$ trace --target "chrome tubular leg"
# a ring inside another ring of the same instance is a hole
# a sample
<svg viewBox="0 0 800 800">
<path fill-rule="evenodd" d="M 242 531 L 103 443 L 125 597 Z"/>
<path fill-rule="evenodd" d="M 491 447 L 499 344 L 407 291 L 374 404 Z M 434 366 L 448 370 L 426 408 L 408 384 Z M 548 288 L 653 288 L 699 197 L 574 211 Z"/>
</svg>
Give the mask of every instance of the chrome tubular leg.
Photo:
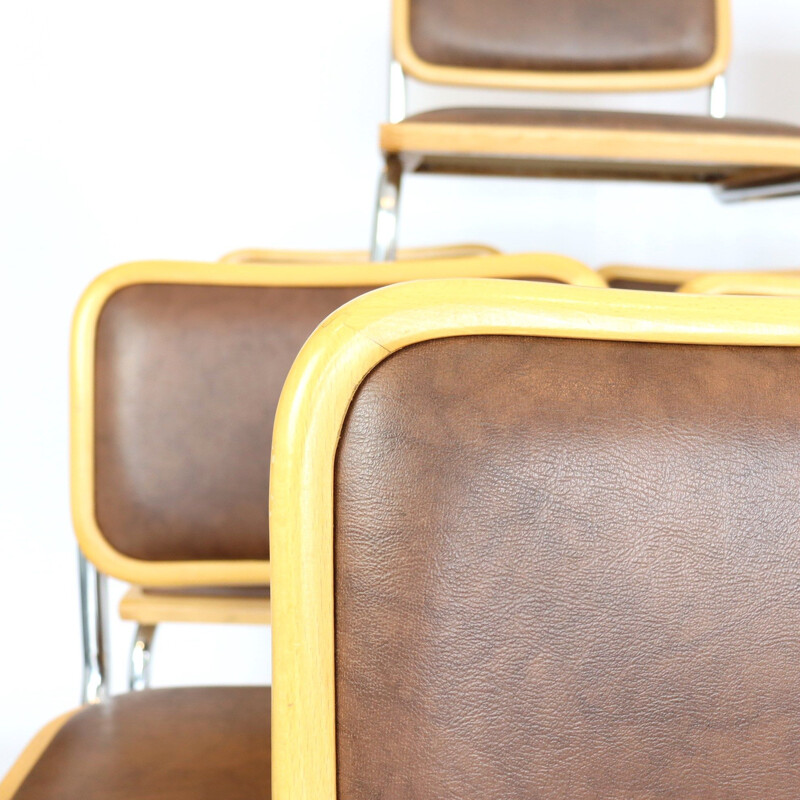
<svg viewBox="0 0 800 800">
<path fill-rule="evenodd" d="M 100 702 L 108 696 L 108 676 L 106 654 L 108 638 L 107 629 L 107 583 L 106 576 L 98 572 L 79 550 L 78 554 L 82 633 L 83 665 L 82 702 L 92 704 Z"/>
<path fill-rule="evenodd" d="M 137 628 L 130 655 L 129 674 L 129 691 L 141 691 L 149 688 L 151 679 L 151 663 L 152 647 L 156 629 L 156 625 L 147 625 L 139 624 Z"/>
<path fill-rule="evenodd" d="M 709 97 L 709 113 L 711 117 L 721 119 L 725 117 L 727 113 L 727 80 L 724 73 L 717 76 L 714 80 L 710 88 Z"/>
<path fill-rule="evenodd" d="M 402 169 L 401 160 L 396 156 L 387 156 L 384 169 L 380 177 L 373 229 L 371 252 L 371 260 L 377 262 L 394 261 L 396 257 L 398 217 Z"/>
</svg>

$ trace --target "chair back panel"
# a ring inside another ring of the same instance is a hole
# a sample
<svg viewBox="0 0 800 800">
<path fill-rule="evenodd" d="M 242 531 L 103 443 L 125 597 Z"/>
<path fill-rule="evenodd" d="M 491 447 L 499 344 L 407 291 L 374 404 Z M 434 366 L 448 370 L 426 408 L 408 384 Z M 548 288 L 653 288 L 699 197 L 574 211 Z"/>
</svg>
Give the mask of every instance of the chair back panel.
<svg viewBox="0 0 800 800">
<path fill-rule="evenodd" d="M 601 72 L 692 69 L 704 65 L 713 57 L 717 42 L 716 0 L 543 0 L 494 0 L 491 4 L 480 0 L 397 0 L 407 3 L 411 47 L 419 58 L 431 64 L 475 69 L 556 72 Z"/>
<path fill-rule="evenodd" d="M 95 407 L 95 501 L 98 526 L 112 547 L 127 556 L 150 561 L 267 559 L 269 457 L 274 416 L 283 381 L 304 340 L 328 314 L 367 289 L 361 288 L 291 288 L 145 284 L 126 287 L 112 295 L 99 315 L 96 339 Z"/>
<path fill-rule="evenodd" d="M 691 797 L 788 800 L 800 795 L 800 636 L 800 349 L 631 343 L 500 336 L 468 336 L 424 342 L 402 349 L 378 365 L 360 386 L 345 422 L 336 461 L 334 522 L 337 761 L 339 796 L 346 800 L 464 797 L 510 800 L 520 798 Z"/>
</svg>

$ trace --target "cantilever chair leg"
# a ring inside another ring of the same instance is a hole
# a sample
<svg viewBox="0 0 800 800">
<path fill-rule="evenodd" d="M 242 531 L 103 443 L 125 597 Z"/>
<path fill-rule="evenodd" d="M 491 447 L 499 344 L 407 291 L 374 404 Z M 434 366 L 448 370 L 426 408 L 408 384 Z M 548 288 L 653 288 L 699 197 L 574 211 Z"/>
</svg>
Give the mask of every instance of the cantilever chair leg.
<svg viewBox="0 0 800 800">
<path fill-rule="evenodd" d="M 397 245 L 397 236 L 399 205 L 401 182 L 403 169 L 401 161 L 398 157 L 391 155 L 386 157 L 385 165 L 380 178 L 375 212 L 371 250 L 371 260 L 375 262 L 396 261 Z"/>
<path fill-rule="evenodd" d="M 129 664 L 129 691 L 140 691 L 150 688 L 151 678 L 151 664 L 152 648 L 156 630 L 156 625 L 138 624 L 131 650 Z"/>
<path fill-rule="evenodd" d="M 78 555 L 83 661 L 82 704 L 95 704 L 107 698 L 108 694 L 108 679 L 106 658 L 107 630 L 107 578 L 94 567 L 79 550 Z"/>
</svg>

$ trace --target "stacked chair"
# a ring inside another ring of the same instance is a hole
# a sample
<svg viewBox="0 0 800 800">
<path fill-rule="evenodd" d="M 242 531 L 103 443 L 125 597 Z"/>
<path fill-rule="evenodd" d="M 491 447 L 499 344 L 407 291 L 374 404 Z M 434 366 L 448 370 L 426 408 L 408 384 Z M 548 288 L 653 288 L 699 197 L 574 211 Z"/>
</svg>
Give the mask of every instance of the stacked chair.
<svg viewBox="0 0 800 800">
<path fill-rule="evenodd" d="M 79 550 L 84 666 L 82 705 L 41 729 L 0 784 L 0 800 L 264 800 L 697 798 L 795 800 L 800 794 L 800 690 L 797 586 L 800 580 L 800 278 L 797 273 L 726 273 L 609 265 L 597 271 L 557 254 L 504 255 L 480 243 L 398 250 L 397 219 L 402 175 L 425 172 L 692 181 L 711 184 L 725 200 L 791 194 L 800 187 L 800 128 L 724 118 L 730 27 L 728 0 L 496 1 L 394 0 L 390 119 L 380 133 L 385 159 L 370 251 L 237 250 L 210 264 L 155 261 L 124 265 L 102 275 L 85 291 L 74 318 L 71 377 L 71 474 L 73 519 Z M 159 624 L 200 623 L 272 625 L 273 686 L 150 689 L 154 638 Z M 624 91 L 710 87 L 709 117 L 501 108 L 446 109 L 406 115 L 406 76 L 437 84 L 560 91 Z M 128 583 L 118 617 L 136 623 L 126 694 L 109 692 L 107 579 Z"/>
<path fill-rule="evenodd" d="M 489 10 L 482 0 L 394 0 L 392 58 L 389 85 L 389 121 L 381 128 L 380 141 L 385 161 L 379 184 L 372 236 L 373 261 L 393 260 L 396 251 L 401 180 L 406 173 L 432 173 L 691 182 L 711 184 L 723 201 L 792 195 L 800 191 L 800 127 L 785 124 L 726 118 L 725 72 L 730 53 L 730 0 L 610 0 L 496 0 Z M 426 83 L 495 89 L 517 89 L 562 92 L 618 92 L 692 89 L 709 86 L 709 116 L 497 107 L 436 109 L 408 115 L 406 104 L 407 76 Z"/>
<path fill-rule="evenodd" d="M 76 313 L 73 341 L 72 488 L 74 525 L 81 548 L 85 661 L 83 698 L 92 703 L 107 694 L 105 576 L 132 584 L 120 604 L 120 617 L 138 623 L 128 667 L 131 690 L 145 689 L 150 683 L 151 649 L 158 624 L 168 622 L 268 624 L 270 619 L 267 493 L 272 422 L 283 381 L 301 345 L 319 322 L 341 305 L 372 287 L 421 277 L 472 276 L 544 280 L 590 286 L 606 285 L 594 271 L 571 259 L 554 256 L 492 256 L 405 262 L 379 273 L 367 265 L 269 263 L 269 253 L 259 263 L 186 264 L 148 263 L 129 265 L 103 275 L 87 290 Z"/>
<path fill-rule="evenodd" d="M 317 328 L 290 369 L 276 412 L 270 481 L 270 570 L 274 653 L 273 697 L 265 688 L 170 689 L 124 694 L 57 719 L 35 738 L 0 787 L 1 800 L 110 797 L 235 798 L 488 797 L 715 796 L 796 797 L 797 696 L 795 609 L 800 517 L 796 496 L 799 410 L 793 376 L 800 365 L 800 298 L 719 297 L 560 285 L 532 280 L 412 280 L 365 294 L 369 266 L 355 266 L 310 294 L 362 280 L 352 299 Z M 90 288 L 79 310 L 75 335 L 91 317 L 154 334 L 171 350 L 162 312 L 219 314 L 234 297 L 281 308 L 306 283 L 283 268 L 200 265 L 149 263 L 115 269 Z M 559 260 L 532 256 L 462 262 L 460 269 L 506 277 L 557 277 Z M 240 299 L 229 312 L 230 327 L 254 325 Z M 196 446 L 211 465 L 216 432 L 207 427 Z M 222 561 L 208 561 L 201 582 L 212 585 Z M 270 373 L 275 355 L 266 347 L 254 356 Z M 419 265 L 397 265 L 395 276 L 417 277 Z M 96 557 L 83 532 L 86 557 Z"/>
</svg>

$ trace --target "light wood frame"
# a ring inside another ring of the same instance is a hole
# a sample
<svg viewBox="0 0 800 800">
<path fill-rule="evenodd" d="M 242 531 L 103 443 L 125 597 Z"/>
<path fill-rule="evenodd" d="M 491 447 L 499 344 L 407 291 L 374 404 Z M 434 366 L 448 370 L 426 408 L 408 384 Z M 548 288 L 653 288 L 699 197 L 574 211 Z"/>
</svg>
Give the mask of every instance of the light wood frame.
<svg viewBox="0 0 800 800">
<path fill-rule="evenodd" d="M 288 377 L 278 408 L 273 444 L 270 501 L 271 550 L 273 562 L 273 658 L 272 753 L 273 800 L 336 800 L 335 670 L 333 537 L 334 464 L 341 428 L 355 391 L 368 373 L 391 354 L 420 341 L 464 335 L 516 335 L 623 341 L 723 345 L 800 346 L 800 300 L 785 298 L 719 297 L 572 287 L 494 280 L 452 280 L 419 282 L 388 287 L 358 298 L 334 313 L 306 343 Z"/>
<path fill-rule="evenodd" d="M 701 134 L 676 130 L 624 130 L 584 127 L 533 126 L 418 122 L 412 120 L 381 125 L 380 146 L 385 153 L 457 156 L 483 154 L 495 157 L 527 157 L 540 159 L 606 161 L 610 160 L 720 168 L 764 167 L 800 168 L 800 140 L 793 136 L 706 132 Z"/>
<path fill-rule="evenodd" d="M 141 587 L 135 586 L 129 589 L 119 602 L 119 614 L 121 619 L 135 622 L 141 625 L 157 625 L 163 623 L 190 623 L 268 625 L 271 621 L 271 601 L 269 596 L 244 597 L 207 594 L 184 595 L 160 592 L 144 591 Z"/>
<path fill-rule="evenodd" d="M 95 337 L 98 320 L 107 300 L 116 292 L 128 286 L 140 284 L 191 284 L 233 286 L 303 286 L 310 287 L 383 286 L 390 283 L 433 277 L 461 277 L 546 278 L 584 286 L 605 286 L 604 281 L 594 271 L 574 260 L 560 256 L 533 254 L 400 262 L 378 266 L 373 264 L 319 265 L 278 264 L 274 265 L 188 263 L 157 261 L 128 264 L 105 273 L 93 282 L 80 300 L 73 322 L 71 380 L 71 491 L 73 523 L 79 544 L 87 559 L 103 573 L 139 586 L 158 587 L 264 585 L 270 583 L 270 562 L 252 560 L 155 562 L 132 558 L 115 550 L 102 534 L 95 516 L 94 451 L 94 399 Z"/>
<path fill-rule="evenodd" d="M 335 250 L 321 251 L 265 249 L 252 248 L 233 251 L 225 255 L 219 260 L 223 263 L 296 263 L 300 264 L 325 263 L 347 264 L 369 262 L 369 252 L 365 250 Z M 397 260 L 424 260 L 440 258 L 455 258 L 500 255 L 500 251 L 489 245 L 474 243 L 412 248 L 402 248 L 398 251 Z"/>
<path fill-rule="evenodd" d="M 733 272 L 705 274 L 687 282 L 678 288 L 677 292 L 687 294 L 730 295 L 791 296 L 800 296 L 800 271 L 787 271 L 785 272 Z"/>
<path fill-rule="evenodd" d="M 730 57 L 731 43 L 731 19 L 730 0 L 715 0 L 716 46 L 710 59 L 704 64 L 694 68 L 667 70 L 639 70 L 596 72 L 532 71 L 468 68 L 439 65 L 428 62 L 419 57 L 412 47 L 410 25 L 410 0 L 393 0 L 393 49 L 395 57 L 410 76 L 425 82 L 463 86 L 527 90 L 601 92 L 672 90 L 696 88 L 710 85 L 716 77 L 725 71 Z"/>
</svg>

